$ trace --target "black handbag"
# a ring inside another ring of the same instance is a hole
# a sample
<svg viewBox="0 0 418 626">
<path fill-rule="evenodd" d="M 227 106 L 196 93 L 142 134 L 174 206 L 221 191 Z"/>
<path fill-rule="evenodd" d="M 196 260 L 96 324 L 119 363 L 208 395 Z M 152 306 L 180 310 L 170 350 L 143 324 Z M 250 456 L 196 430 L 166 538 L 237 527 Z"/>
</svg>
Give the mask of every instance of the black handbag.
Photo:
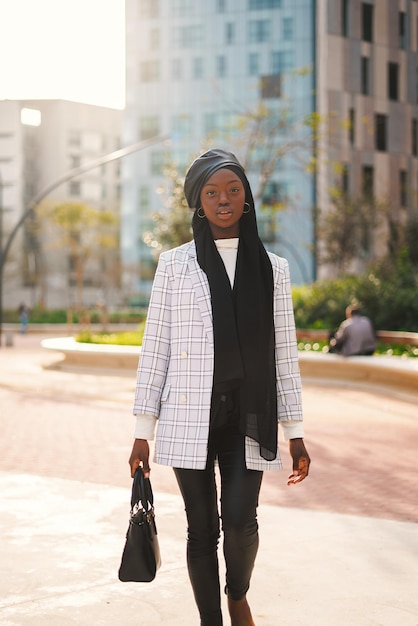
<svg viewBox="0 0 418 626">
<path fill-rule="evenodd" d="M 154 579 L 161 564 L 160 552 L 154 512 L 153 494 L 149 477 L 145 479 L 140 466 L 135 473 L 132 488 L 130 520 L 118 575 L 120 582 L 150 582 Z"/>
</svg>

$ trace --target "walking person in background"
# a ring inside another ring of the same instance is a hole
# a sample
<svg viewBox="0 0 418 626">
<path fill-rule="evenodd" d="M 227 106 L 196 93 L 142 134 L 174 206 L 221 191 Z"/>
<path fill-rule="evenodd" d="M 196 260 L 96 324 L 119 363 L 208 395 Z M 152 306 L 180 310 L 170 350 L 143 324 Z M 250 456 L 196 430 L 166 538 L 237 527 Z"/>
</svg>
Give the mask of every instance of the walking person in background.
<svg viewBox="0 0 418 626">
<path fill-rule="evenodd" d="M 369 318 L 361 314 L 360 309 L 354 305 L 346 308 L 346 319 L 343 321 L 334 335 L 330 340 L 330 352 L 342 354 L 344 356 L 348 356 L 365 355 L 369 356 L 373 354 L 376 348 L 376 336 L 371 322 Z"/>
<path fill-rule="evenodd" d="M 18 310 L 19 318 L 21 326 L 20 330 L 21 334 L 26 334 L 27 330 L 28 323 L 29 317 L 29 310 L 27 306 L 23 303 L 22 302 L 19 306 Z"/>
<path fill-rule="evenodd" d="M 297 485 L 308 476 L 310 459 L 304 444 L 301 399 L 301 386 L 288 265 L 286 260 L 266 251 L 258 236 L 253 196 L 243 168 L 232 153 L 217 149 L 205 153 L 194 161 L 186 176 L 184 190 L 189 205 L 194 211 L 192 222 L 194 240 L 161 255 L 154 279 L 137 376 L 134 410 L 136 417 L 135 439 L 129 461 L 132 477 L 140 464 L 149 476 L 149 440 L 155 439 L 155 462 L 173 467 L 185 505 L 188 526 L 187 561 L 189 574 L 202 626 L 219 626 L 223 625 L 218 557 L 221 518 L 222 524 L 228 607 L 232 626 L 255 626 L 246 597 L 258 548 L 257 506 L 263 471 L 281 469 L 282 464 L 278 447 L 278 423 L 288 443 L 293 466 L 287 485 Z M 220 516 L 215 475 L 216 463 L 220 474 Z"/>
</svg>

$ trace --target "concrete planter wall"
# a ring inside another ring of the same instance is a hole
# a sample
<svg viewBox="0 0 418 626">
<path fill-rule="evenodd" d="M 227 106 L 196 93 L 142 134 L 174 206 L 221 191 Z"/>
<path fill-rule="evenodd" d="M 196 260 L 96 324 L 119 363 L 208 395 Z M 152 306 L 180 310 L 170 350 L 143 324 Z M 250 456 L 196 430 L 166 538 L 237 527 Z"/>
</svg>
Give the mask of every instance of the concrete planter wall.
<svg viewBox="0 0 418 626">
<path fill-rule="evenodd" d="M 299 356 L 301 373 L 303 381 L 313 380 L 334 381 L 340 384 L 348 384 L 360 386 L 370 386 L 384 390 L 407 394 L 418 399 L 418 359 L 397 357 L 376 356 L 370 357 L 343 357 L 338 355 L 309 352 L 300 352 Z M 41 342 L 43 348 L 62 354 L 62 359 L 53 364 L 55 369 L 74 370 L 78 369 L 123 375 L 135 375 L 140 354 L 140 346 L 125 346 L 90 344 L 79 343 L 72 337 L 46 339 Z"/>
</svg>

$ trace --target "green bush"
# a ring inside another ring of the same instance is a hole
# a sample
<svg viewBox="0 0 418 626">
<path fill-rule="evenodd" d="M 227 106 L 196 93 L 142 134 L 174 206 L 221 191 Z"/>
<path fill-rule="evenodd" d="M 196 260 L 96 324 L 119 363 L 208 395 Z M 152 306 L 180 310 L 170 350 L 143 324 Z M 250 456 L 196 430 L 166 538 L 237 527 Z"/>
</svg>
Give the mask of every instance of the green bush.
<svg viewBox="0 0 418 626">
<path fill-rule="evenodd" d="M 354 300 L 356 291 L 356 279 L 351 277 L 344 279 L 319 281 L 310 285 L 306 285 L 299 287 L 293 287 L 293 300 L 295 315 L 295 319 L 297 328 L 331 329 L 336 328 L 345 317 L 345 308 Z"/>
<path fill-rule="evenodd" d="M 370 317 L 376 329 L 386 330 L 418 332 L 418 273 L 402 254 L 396 267 L 380 266 L 361 276 L 319 281 L 314 284 L 293 288 L 293 292 L 296 326 L 302 328 L 335 329 L 345 317 L 345 308 L 351 304 L 359 304 L 363 312 Z"/>
<path fill-rule="evenodd" d="M 29 323 L 40 324 L 65 324 L 68 320 L 68 314 L 67 310 L 47 310 L 42 308 L 34 307 L 29 314 Z M 113 312 L 108 315 L 108 322 L 114 324 L 121 323 L 138 324 L 146 319 L 146 310 L 138 310 L 134 312 L 129 311 Z M 19 318 L 18 311 L 10 310 L 5 310 L 3 313 L 3 321 L 6 323 L 19 323 Z M 103 319 L 103 313 L 95 308 L 90 310 L 86 310 L 90 318 L 89 323 L 102 323 Z M 79 323 L 79 316 L 75 309 L 72 313 L 72 323 Z"/>
<path fill-rule="evenodd" d="M 29 311 L 29 323 L 44 323 L 51 324 L 58 323 L 58 324 L 67 322 L 67 314 L 66 310 L 46 310 L 42 308 L 35 307 Z M 19 315 L 17 310 L 5 310 L 3 313 L 3 321 L 6 323 L 19 323 Z"/>
</svg>

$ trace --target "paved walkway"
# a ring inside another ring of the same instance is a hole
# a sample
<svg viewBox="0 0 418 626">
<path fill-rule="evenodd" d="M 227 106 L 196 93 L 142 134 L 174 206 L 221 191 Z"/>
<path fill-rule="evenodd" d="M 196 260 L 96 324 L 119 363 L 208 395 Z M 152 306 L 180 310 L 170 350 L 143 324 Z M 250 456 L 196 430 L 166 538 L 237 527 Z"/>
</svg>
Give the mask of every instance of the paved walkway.
<svg viewBox="0 0 418 626">
<path fill-rule="evenodd" d="M 170 470 L 153 465 L 152 472 L 163 564 L 153 584 L 119 584 L 116 577 L 128 515 L 130 482 L 127 463 L 133 426 L 130 414 L 134 382 L 130 376 L 97 376 L 44 369 L 57 357 L 39 350 L 39 336 L 15 337 L 14 348 L 0 348 L 0 530 L 1 542 L 0 579 L 0 625 L 142 625 L 199 626 L 185 566 L 185 528 L 183 508 Z M 418 579 L 418 489 L 416 455 L 418 439 L 417 406 L 386 396 L 379 397 L 362 390 L 304 385 L 307 440 L 313 460 L 311 477 L 294 490 L 285 486 L 286 472 L 266 474 L 259 511 L 261 544 L 249 597 L 257 626 L 418 626 L 418 600 L 415 587 Z"/>
</svg>

